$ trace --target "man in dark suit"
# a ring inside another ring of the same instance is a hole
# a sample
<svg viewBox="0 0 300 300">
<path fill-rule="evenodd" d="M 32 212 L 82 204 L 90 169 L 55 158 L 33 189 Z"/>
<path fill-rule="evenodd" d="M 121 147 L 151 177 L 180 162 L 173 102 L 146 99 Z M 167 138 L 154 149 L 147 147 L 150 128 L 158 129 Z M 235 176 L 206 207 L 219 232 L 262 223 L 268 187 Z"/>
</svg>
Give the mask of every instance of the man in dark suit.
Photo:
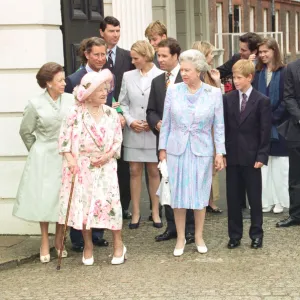
<svg viewBox="0 0 300 300">
<path fill-rule="evenodd" d="M 115 82 L 114 97 L 117 102 L 112 107 L 118 107 L 119 105 L 118 100 L 121 88 L 122 79 L 125 72 L 132 70 L 135 68 L 131 61 L 130 52 L 117 46 L 120 38 L 120 24 L 119 20 L 111 16 L 106 16 L 100 23 L 100 35 L 105 41 L 107 45 L 107 54 L 106 52 L 107 61 L 103 68 L 109 68 L 115 76 Z M 121 152 L 121 157 L 118 161 L 118 176 L 119 182 L 120 196 L 123 212 L 123 219 L 131 219 L 131 214 L 128 210 L 131 198 L 130 189 L 130 178 L 129 163 L 123 160 L 123 146 Z M 121 121 L 125 122 L 123 115 Z"/>
<path fill-rule="evenodd" d="M 104 40 L 97 37 L 93 37 L 88 39 L 83 40 L 80 47 L 80 54 L 82 61 L 82 67 L 77 71 L 66 78 L 66 83 L 65 92 L 72 93 L 75 86 L 79 84 L 83 76 L 89 72 L 100 72 L 106 62 L 106 44 Z M 81 252 L 83 251 L 83 239 L 81 231 L 71 228 L 70 233 L 70 237 L 72 244 L 72 248 L 74 251 Z M 103 238 L 104 230 L 100 229 L 93 229 L 92 234 L 93 244 L 97 246 L 108 246 L 108 242 Z M 107 98 L 107 105 L 112 106 L 112 94 L 109 94 Z"/>
<path fill-rule="evenodd" d="M 157 138 L 157 149 L 158 147 L 159 133 L 161 126 L 167 86 L 174 83 L 183 82 L 180 73 L 180 67 L 178 60 L 181 50 L 180 46 L 176 40 L 172 38 L 162 39 L 157 46 L 157 51 L 158 61 L 161 69 L 166 72 L 153 79 L 151 86 L 147 111 L 147 121 L 151 129 Z M 162 241 L 177 237 L 176 228 L 173 211 L 171 207 L 165 204 L 165 214 L 167 221 L 167 227 L 165 232 L 155 237 L 155 241 Z M 195 230 L 193 213 L 192 209 L 187 211 L 186 226 L 186 239 L 187 243 L 194 242 L 194 232 Z"/>
<path fill-rule="evenodd" d="M 284 100 L 287 109 L 290 115 L 290 119 L 282 125 L 285 127 L 284 134 L 283 134 L 287 141 L 289 150 L 289 192 L 290 200 L 289 217 L 286 219 L 281 221 L 276 224 L 277 227 L 287 227 L 295 225 L 300 225 L 300 59 L 299 59 L 287 65 L 284 84 Z"/>
<path fill-rule="evenodd" d="M 271 132 L 271 107 L 269 98 L 252 88 L 251 84 L 255 71 L 253 63 L 248 60 L 239 60 L 233 67 L 233 79 L 237 89 L 229 93 L 224 95 L 224 111 L 225 133 L 226 155 L 227 166 L 226 173 L 227 202 L 228 210 L 228 225 L 229 239 L 228 248 L 231 249 L 238 247 L 243 234 L 243 226 L 242 209 L 240 203 L 241 196 L 241 191 L 238 187 L 242 184 L 245 186 L 249 203 L 251 207 L 251 223 L 249 235 L 252 240 L 251 247 L 256 249 L 262 247 L 263 239 L 263 231 L 262 226 L 263 222 L 262 211 L 262 190 L 261 167 L 267 165 L 268 159 L 269 144 Z"/>
<path fill-rule="evenodd" d="M 145 31 L 145 36 L 153 47 L 155 51 L 155 54 L 153 62 L 159 69 L 160 67 L 160 65 L 158 61 L 158 57 L 157 53 L 158 49 L 158 45 L 160 42 L 161 41 L 167 38 L 167 29 L 165 25 L 159 21 L 158 20 L 153 22 L 148 25 Z"/>
</svg>

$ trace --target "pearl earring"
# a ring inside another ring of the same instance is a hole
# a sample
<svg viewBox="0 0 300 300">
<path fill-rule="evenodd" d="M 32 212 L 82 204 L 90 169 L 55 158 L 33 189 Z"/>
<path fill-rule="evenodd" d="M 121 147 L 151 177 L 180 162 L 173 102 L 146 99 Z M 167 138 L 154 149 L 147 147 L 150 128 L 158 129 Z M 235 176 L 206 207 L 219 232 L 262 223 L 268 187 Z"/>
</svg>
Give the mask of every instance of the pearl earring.
<svg viewBox="0 0 300 300">
<path fill-rule="evenodd" d="M 52 88 L 52 85 L 48 85 L 49 88 Z"/>
</svg>

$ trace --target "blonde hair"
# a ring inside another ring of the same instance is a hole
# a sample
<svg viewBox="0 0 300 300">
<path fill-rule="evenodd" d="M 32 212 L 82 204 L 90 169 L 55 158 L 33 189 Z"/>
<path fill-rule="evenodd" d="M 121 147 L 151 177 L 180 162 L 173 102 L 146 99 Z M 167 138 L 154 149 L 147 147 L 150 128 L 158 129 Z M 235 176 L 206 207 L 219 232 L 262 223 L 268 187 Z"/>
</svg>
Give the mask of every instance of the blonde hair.
<svg viewBox="0 0 300 300">
<path fill-rule="evenodd" d="M 206 58 L 208 56 L 210 52 L 212 52 L 215 48 L 210 42 L 206 41 L 195 41 L 192 46 L 192 49 L 194 49 L 198 50 L 204 54 Z"/>
<path fill-rule="evenodd" d="M 131 46 L 131 50 L 144 57 L 146 57 L 146 59 L 148 62 L 152 62 L 154 58 L 155 53 L 154 49 L 148 41 L 142 40 L 140 40 L 136 42 Z"/>
<path fill-rule="evenodd" d="M 165 25 L 158 20 L 153 22 L 148 25 L 145 31 L 145 37 L 149 39 L 154 35 L 152 34 L 158 34 L 156 35 L 163 36 L 165 34 L 167 37 L 167 29 Z"/>
<path fill-rule="evenodd" d="M 232 70 L 233 73 L 238 73 L 245 77 L 247 77 L 250 75 L 254 76 L 255 71 L 255 67 L 253 62 L 249 60 L 244 59 L 240 59 L 233 65 Z"/>
</svg>

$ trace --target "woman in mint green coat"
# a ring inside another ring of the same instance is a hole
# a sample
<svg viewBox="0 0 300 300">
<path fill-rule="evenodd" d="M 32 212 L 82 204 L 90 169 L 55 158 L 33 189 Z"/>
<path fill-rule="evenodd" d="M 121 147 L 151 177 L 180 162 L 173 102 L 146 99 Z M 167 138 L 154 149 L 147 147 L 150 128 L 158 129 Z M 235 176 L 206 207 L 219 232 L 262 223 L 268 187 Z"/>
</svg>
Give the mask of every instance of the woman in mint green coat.
<svg viewBox="0 0 300 300">
<path fill-rule="evenodd" d="M 64 117 L 74 103 L 74 98 L 72 94 L 64 93 L 65 83 L 65 76 L 62 66 L 56 63 L 51 62 L 43 65 L 36 75 L 37 81 L 41 88 L 46 88 L 44 93 L 30 100 L 25 110 L 20 128 L 20 135 L 29 153 L 19 186 L 15 204 L 13 210 L 13 215 L 26 220 L 40 222 L 42 241 L 41 239 L 40 257 L 41 263 L 50 262 L 48 230 L 49 222 L 58 222 L 58 216 L 59 192 L 61 186 L 62 158 L 58 151 L 58 137 L 62 121 Z M 57 224 L 56 229 L 55 248 L 59 249 L 62 233 L 62 226 Z M 68 255 L 65 249 L 62 254 L 64 258 Z"/>
</svg>

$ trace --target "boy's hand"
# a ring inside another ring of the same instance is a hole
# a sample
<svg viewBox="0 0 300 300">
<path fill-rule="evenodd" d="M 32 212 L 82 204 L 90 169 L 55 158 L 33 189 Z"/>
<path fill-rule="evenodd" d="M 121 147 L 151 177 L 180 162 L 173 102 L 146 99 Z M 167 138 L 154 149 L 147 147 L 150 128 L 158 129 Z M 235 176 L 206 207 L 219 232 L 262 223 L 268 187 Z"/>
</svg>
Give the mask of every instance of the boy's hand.
<svg viewBox="0 0 300 300">
<path fill-rule="evenodd" d="M 257 169 L 262 167 L 263 165 L 263 163 L 259 162 L 255 162 L 254 168 L 256 168 Z"/>
</svg>

